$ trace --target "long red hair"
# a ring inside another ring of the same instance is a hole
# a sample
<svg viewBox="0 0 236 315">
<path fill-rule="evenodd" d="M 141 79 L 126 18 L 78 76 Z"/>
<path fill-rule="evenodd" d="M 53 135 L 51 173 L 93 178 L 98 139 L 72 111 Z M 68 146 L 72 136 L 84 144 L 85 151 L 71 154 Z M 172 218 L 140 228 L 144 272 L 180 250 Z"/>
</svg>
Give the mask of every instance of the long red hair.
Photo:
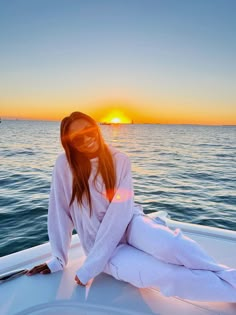
<svg viewBox="0 0 236 315">
<path fill-rule="evenodd" d="M 98 159 L 99 159 L 97 172 L 95 176 L 94 181 L 96 181 L 98 174 L 101 174 L 106 190 L 106 198 L 111 202 L 114 195 L 115 188 L 116 182 L 116 177 L 115 168 L 112 156 L 110 151 L 102 136 L 101 132 L 95 120 L 89 116 L 81 112 L 74 112 L 69 116 L 65 117 L 61 122 L 60 133 L 62 146 L 63 146 L 72 174 L 73 181 L 72 184 L 72 193 L 70 202 L 70 206 L 74 201 L 76 197 L 78 204 L 82 205 L 84 195 L 87 200 L 89 205 L 90 211 L 90 217 L 92 212 L 91 196 L 88 182 L 91 171 L 91 164 L 89 158 L 84 154 L 75 149 L 72 145 L 69 139 L 69 128 L 71 123 L 76 120 L 81 119 L 87 120 L 92 126 L 96 126 L 98 131 L 98 143 L 99 141 Z"/>
</svg>

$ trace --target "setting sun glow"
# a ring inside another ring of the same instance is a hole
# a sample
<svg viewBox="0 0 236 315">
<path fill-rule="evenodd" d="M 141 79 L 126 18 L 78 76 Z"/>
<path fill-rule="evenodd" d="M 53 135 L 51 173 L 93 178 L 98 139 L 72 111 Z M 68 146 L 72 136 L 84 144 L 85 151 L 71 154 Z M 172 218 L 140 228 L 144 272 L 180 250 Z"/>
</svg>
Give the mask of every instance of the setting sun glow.
<svg viewBox="0 0 236 315">
<path fill-rule="evenodd" d="M 131 123 L 132 120 L 125 115 L 122 111 L 118 110 L 113 110 L 100 119 L 101 122 L 105 123 L 120 124 Z"/>
<path fill-rule="evenodd" d="M 121 123 L 121 122 L 120 118 L 113 118 L 112 120 L 111 118 L 111 123 L 115 123 L 116 124 Z"/>
</svg>

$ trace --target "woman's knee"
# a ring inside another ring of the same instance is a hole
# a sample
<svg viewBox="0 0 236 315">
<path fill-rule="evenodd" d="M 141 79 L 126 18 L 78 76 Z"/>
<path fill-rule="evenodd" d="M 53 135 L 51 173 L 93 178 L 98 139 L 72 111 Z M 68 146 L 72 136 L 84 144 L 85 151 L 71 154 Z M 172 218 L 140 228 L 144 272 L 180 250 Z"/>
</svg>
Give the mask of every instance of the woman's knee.
<svg viewBox="0 0 236 315">
<path fill-rule="evenodd" d="M 137 287 L 141 288 L 145 287 L 142 281 L 141 272 L 145 264 L 145 259 L 147 254 L 131 246 L 122 244 L 118 247 L 114 254 L 109 261 L 104 271 L 113 276 L 115 279 L 124 281 L 129 283 Z"/>
</svg>

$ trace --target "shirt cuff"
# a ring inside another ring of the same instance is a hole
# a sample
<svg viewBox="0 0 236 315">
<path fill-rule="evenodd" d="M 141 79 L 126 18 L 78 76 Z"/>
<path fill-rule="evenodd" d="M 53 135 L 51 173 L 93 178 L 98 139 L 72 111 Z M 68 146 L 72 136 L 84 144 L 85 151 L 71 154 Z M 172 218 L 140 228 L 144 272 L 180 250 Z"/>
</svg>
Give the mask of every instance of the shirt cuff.
<svg viewBox="0 0 236 315">
<path fill-rule="evenodd" d="M 83 267 L 81 267 L 76 273 L 77 276 L 81 282 L 85 285 L 86 285 L 89 280 L 91 279 L 91 277 L 87 270 Z"/>
<path fill-rule="evenodd" d="M 46 262 L 47 265 L 51 272 L 52 273 L 63 270 L 63 267 L 62 266 L 56 257 L 53 257 L 51 260 L 47 261 Z"/>
</svg>

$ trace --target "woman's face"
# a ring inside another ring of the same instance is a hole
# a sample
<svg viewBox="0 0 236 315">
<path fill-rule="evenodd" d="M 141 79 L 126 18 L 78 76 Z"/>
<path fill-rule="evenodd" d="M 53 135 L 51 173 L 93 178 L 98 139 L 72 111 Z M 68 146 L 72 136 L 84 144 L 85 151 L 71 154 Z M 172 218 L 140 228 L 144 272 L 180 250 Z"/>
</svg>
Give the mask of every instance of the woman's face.
<svg viewBox="0 0 236 315">
<path fill-rule="evenodd" d="M 94 154 L 99 148 L 98 132 L 98 128 L 97 126 L 92 124 L 88 121 L 84 119 L 77 119 L 70 124 L 69 131 L 69 138 L 72 145 L 75 148 L 80 152 L 85 154 L 90 155 Z"/>
</svg>

